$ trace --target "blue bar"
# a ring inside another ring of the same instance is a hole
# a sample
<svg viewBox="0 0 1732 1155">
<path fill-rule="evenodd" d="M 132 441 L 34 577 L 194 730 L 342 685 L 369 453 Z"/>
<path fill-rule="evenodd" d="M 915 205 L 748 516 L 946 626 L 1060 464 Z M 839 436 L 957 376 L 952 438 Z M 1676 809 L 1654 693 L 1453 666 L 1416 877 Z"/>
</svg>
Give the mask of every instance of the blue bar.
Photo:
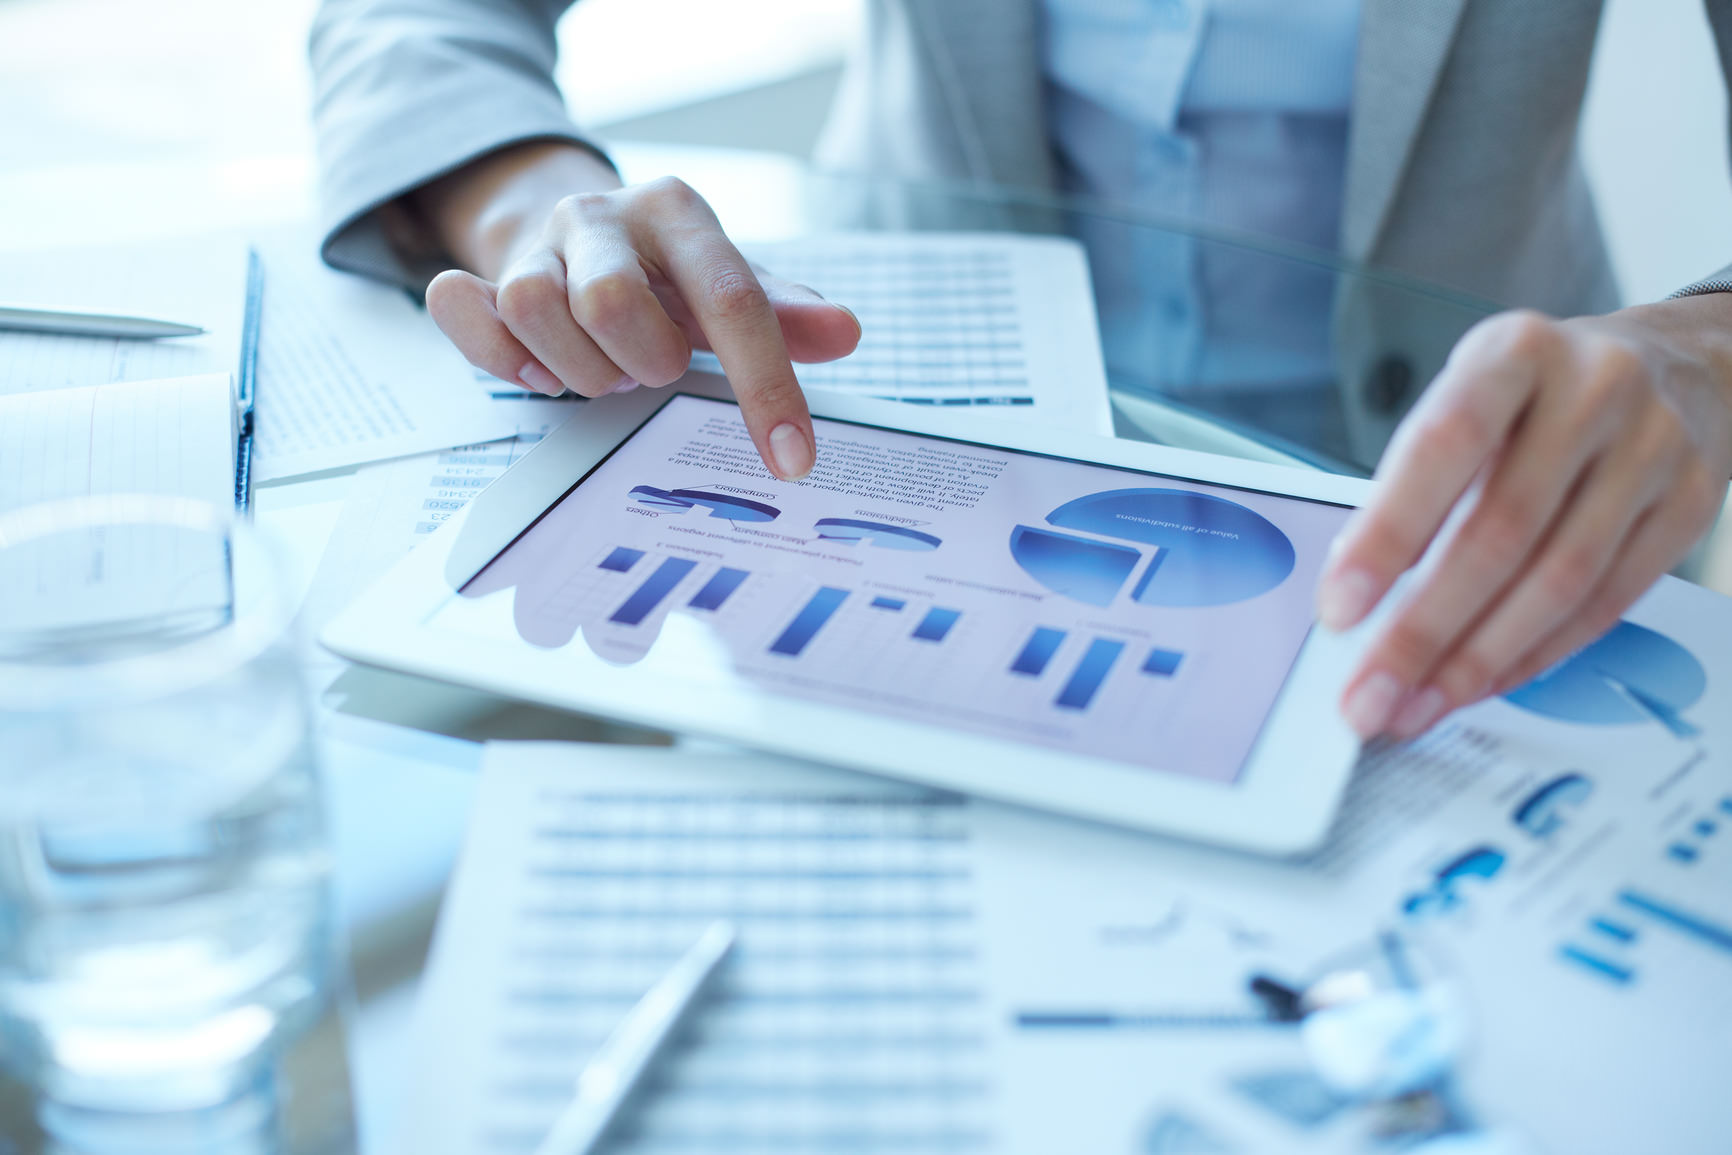
<svg viewBox="0 0 1732 1155">
<path fill-rule="evenodd" d="M 1633 971 L 1570 945 L 1565 945 L 1560 948 L 1560 956 L 1602 977 L 1620 984 L 1628 984 L 1634 977 Z"/>
<path fill-rule="evenodd" d="M 1125 644 L 1120 641 L 1098 638 L 1092 641 L 1072 676 L 1061 692 L 1055 703 L 1058 707 L 1079 710 L 1086 709 L 1115 662 L 1123 651 Z"/>
<path fill-rule="evenodd" d="M 901 611 L 907 605 L 904 600 L 881 596 L 873 598 L 870 604 L 872 608 L 884 609 L 894 611 Z"/>
<path fill-rule="evenodd" d="M 1719 805 L 1719 809 L 1727 815 L 1732 816 L 1732 796 L 1721 798 Z"/>
<path fill-rule="evenodd" d="M 678 558 L 666 558 L 610 618 L 612 622 L 629 625 L 639 625 L 662 601 L 696 566 L 696 561 Z"/>
<path fill-rule="evenodd" d="M 628 572 L 644 555 L 644 551 L 621 547 L 617 547 L 598 566 L 602 569 L 621 573 Z"/>
<path fill-rule="evenodd" d="M 1654 918 L 1678 931 L 1694 936 L 1710 946 L 1732 954 L 1732 931 L 1702 919 L 1638 892 L 1624 891 L 1619 894 L 1619 901 Z"/>
<path fill-rule="evenodd" d="M 1680 863 L 1693 864 L 1698 858 L 1698 851 L 1695 847 L 1683 842 L 1672 843 L 1667 852 L 1669 856 Z"/>
<path fill-rule="evenodd" d="M 769 647 L 770 652 L 790 656 L 798 656 L 848 596 L 848 591 L 831 587 L 822 587 L 817 591 L 784 631 Z"/>
<path fill-rule="evenodd" d="M 1020 1012 L 1015 1015 L 1015 1026 L 1027 1030 L 1114 1030 L 1147 1031 L 1217 1029 L 1282 1029 L 1291 1026 L 1260 1014 L 1203 1011 L 1192 1013 L 1124 1013 L 1081 1011 L 1077 1012 Z"/>
<path fill-rule="evenodd" d="M 1714 835 L 1717 831 L 1717 825 L 1714 821 L 1704 818 L 1698 820 L 1694 825 L 1694 829 L 1697 835 L 1703 837 L 1708 837 Z"/>
<path fill-rule="evenodd" d="M 748 571 L 724 567 L 717 571 L 688 603 L 693 608 L 707 610 L 717 610 L 749 575 Z"/>
<path fill-rule="evenodd" d="M 1603 918 L 1595 918 L 1590 921 L 1590 927 L 1620 942 L 1626 943 L 1633 942 L 1638 935 L 1632 927 Z"/>
<path fill-rule="evenodd" d="M 1066 631 L 1047 627 L 1037 627 L 1011 666 L 1011 671 L 1015 673 L 1036 676 L 1041 674 L 1066 637 Z"/>
<path fill-rule="evenodd" d="M 911 635 L 916 639 L 941 642 L 961 615 L 961 611 L 935 607 L 929 610 Z"/>
<path fill-rule="evenodd" d="M 1153 648 L 1142 667 L 1142 672 L 1163 677 L 1170 677 L 1174 675 L 1183 659 L 1183 653 L 1157 648 Z"/>
</svg>

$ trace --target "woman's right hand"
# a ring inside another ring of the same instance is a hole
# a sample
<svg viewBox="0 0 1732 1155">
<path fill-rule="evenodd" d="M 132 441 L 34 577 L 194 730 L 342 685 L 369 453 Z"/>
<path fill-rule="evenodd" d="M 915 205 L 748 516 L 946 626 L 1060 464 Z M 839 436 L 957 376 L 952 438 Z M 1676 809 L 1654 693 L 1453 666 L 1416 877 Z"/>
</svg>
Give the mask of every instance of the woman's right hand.
<svg viewBox="0 0 1732 1155">
<path fill-rule="evenodd" d="M 809 289 L 757 270 L 734 248 L 705 200 L 677 178 L 572 193 L 573 185 L 600 183 L 590 169 L 612 172 L 571 145 L 535 145 L 497 155 L 502 168 L 461 171 L 431 187 L 421 206 L 447 248 L 471 269 L 442 272 L 428 287 L 427 303 L 434 320 L 470 362 L 492 375 L 553 396 L 568 389 L 589 398 L 642 385 L 664 387 L 685 374 L 693 349 L 712 350 L 727 373 L 753 441 L 773 474 L 787 481 L 804 477 L 812 468 L 815 446 L 809 412 L 790 363 L 834 360 L 853 351 L 862 333 L 853 314 Z"/>
</svg>

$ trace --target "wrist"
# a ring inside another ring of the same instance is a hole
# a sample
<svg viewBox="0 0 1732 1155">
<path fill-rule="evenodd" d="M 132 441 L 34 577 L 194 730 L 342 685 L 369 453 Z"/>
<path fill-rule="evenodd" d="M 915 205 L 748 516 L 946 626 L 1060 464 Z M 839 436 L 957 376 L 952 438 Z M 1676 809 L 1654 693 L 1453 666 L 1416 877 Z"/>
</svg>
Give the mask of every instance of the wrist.
<svg viewBox="0 0 1732 1155">
<path fill-rule="evenodd" d="M 568 141 L 540 141 L 510 146 L 480 158 L 410 194 L 414 207 L 442 247 L 464 268 L 488 280 L 496 280 L 506 267 L 538 238 L 560 199 L 573 193 L 618 189 L 622 183 L 616 171 L 597 152 Z"/>
</svg>

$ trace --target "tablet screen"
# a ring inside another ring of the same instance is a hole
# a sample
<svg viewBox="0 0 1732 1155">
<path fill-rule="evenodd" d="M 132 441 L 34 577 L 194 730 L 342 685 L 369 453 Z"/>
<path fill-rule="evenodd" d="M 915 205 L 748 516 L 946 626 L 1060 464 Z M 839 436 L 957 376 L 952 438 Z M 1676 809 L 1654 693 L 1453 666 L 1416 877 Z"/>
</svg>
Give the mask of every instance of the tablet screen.
<svg viewBox="0 0 1732 1155">
<path fill-rule="evenodd" d="M 1336 505 L 819 418 L 817 467 L 800 483 L 777 482 L 763 467 L 733 404 L 677 394 L 432 615 L 435 627 L 496 637 L 507 631 L 537 648 L 578 647 L 619 668 L 640 663 L 663 638 L 701 632 L 727 660 L 670 664 L 655 692 L 703 695 L 721 677 L 748 682 L 756 695 L 785 695 L 1223 782 L 1235 780 L 1313 623 L 1313 591 L 1329 542 L 1351 511 Z"/>
</svg>

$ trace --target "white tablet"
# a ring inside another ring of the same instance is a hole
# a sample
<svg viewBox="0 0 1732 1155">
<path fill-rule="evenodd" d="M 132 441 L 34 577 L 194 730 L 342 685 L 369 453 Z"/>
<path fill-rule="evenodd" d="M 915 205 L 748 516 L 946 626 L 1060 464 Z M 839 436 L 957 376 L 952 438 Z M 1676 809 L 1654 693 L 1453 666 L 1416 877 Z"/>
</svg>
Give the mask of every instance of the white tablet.
<svg viewBox="0 0 1732 1155">
<path fill-rule="evenodd" d="M 801 483 L 777 482 L 760 463 L 724 381 L 693 374 L 668 391 L 640 390 L 591 402 L 365 594 L 324 633 L 328 647 L 348 657 L 562 707 L 1136 827 L 1277 853 L 1309 848 L 1322 837 L 1359 746 L 1335 708 L 1356 644 L 1313 628 L 1313 591 L 1329 542 L 1363 494 L 1365 482 L 1086 435 L 1053 432 L 882 402 L 813 397 L 819 464 Z"/>
</svg>

